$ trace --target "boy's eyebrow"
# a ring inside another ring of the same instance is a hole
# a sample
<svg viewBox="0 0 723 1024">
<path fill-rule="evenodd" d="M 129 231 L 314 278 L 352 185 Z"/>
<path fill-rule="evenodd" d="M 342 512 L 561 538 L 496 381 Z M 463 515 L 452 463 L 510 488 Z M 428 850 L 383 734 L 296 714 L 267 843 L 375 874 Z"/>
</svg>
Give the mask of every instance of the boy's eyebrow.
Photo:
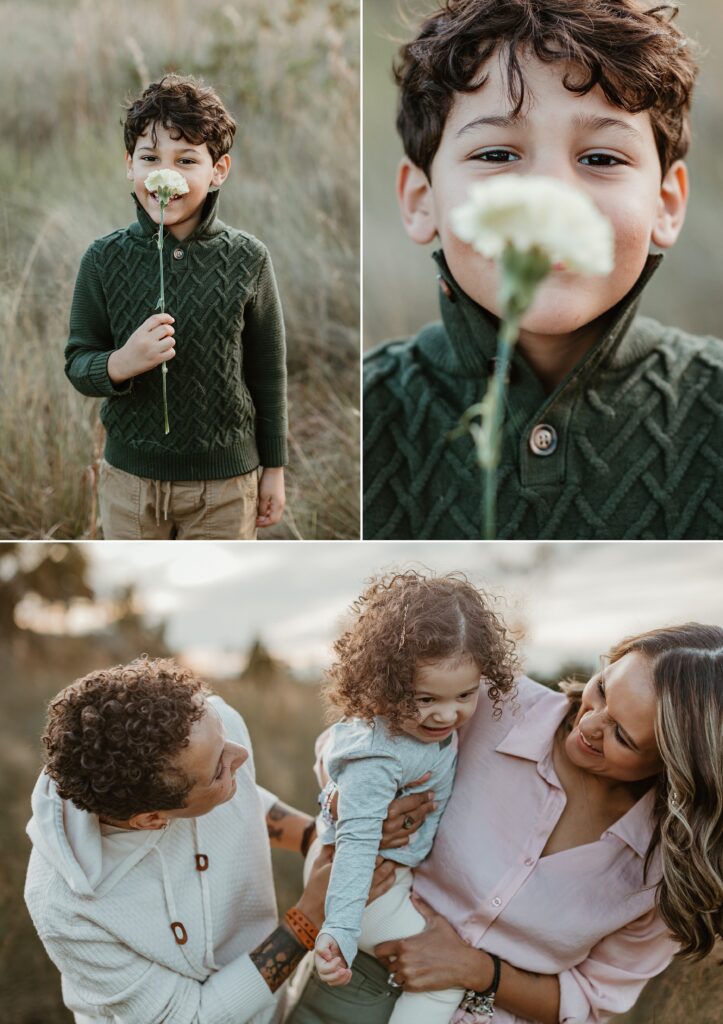
<svg viewBox="0 0 723 1024">
<path fill-rule="evenodd" d="M 611 128 L 622 131 L 630 135 L 638 141 L 642 140 L 642 135 L 638 130 L 628 123 L 617 118 L 605 116 L 598 116 L 582 114 L 577 114 L 573 120 L 574 126 L 582 129 L 603 130 L 601 129 Z"/>
<path fill-rule="evenodd" d="M 191 152 L 196 152 L 196 149 L 193 147 L 184 147 L 175 151 L 180 153 Z M 144 150 L 154 152 L 156 147 L 145 145 L 137 148 L 140 150 Z"/>
<path fill-rule="evenodd" d="M 573 126 L 578 129 L 600 130 L 611 128 L 627 133 L 637 141 L 641 141 L 642 137 L 641 133 L 631 125 L 619 119 L 613 117 L 593 115 L 580 113 L 573 118 Z M 488 126 L 509 129 L 507 128 L 525 127 L 528 123 L 528 117 L 521 115 L 490 115 L 476 118 L 459 129 L 456 138 L 460 137 L 467 132 L 483 126 Z"/>
</svg>

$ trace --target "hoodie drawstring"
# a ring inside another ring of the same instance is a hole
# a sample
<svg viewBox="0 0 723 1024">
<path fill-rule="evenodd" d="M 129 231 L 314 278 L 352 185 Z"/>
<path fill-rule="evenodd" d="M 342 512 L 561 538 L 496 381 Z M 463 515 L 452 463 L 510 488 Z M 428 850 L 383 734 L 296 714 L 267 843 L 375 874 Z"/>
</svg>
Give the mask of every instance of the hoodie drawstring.
<svg viewBox="0 0 723 1024">
<path fill-rule="evenodd" d="M 205 966 L 211 970 L 219 970 L 215 962 L 213 952 L 213 938 L 212 917 L 209 886 L 206 873 L 209 865 L 209 859 L 207 855 L 197 853 L 195 857 L 196 870 L 200 873 L 205 937 L 206 941 L 205 958 Z M 194 845 L 197 851 L 199 847 L 197 818 L 192 820 L 194 836 Z"/>
<path fill-rule="evenodd" d="M 194 865 L 200 876 L 203 913 L 203 922 L 205 942 L 204 960 L 201 966 L 193 962 L 186 948 L 189 936 L 187 928 L 179 917 L 170 880 L 170 876 L 160 843 L 151 848 L 158 854 L 161 865 L 162 880 L 165 899 L 170 921 L 170 927 L 187 963 L 194 973 L 203 974 L 210 970 L 215 971 L 219 969 L 214 959 L 213 948 L 212 918 L 209 885 L 205 873 L 209 865 L 208 855 L 195 853 Z M 193 818 L 194 846 L 198 850 L 198 832 L 196 822 Z"/>
</svg>

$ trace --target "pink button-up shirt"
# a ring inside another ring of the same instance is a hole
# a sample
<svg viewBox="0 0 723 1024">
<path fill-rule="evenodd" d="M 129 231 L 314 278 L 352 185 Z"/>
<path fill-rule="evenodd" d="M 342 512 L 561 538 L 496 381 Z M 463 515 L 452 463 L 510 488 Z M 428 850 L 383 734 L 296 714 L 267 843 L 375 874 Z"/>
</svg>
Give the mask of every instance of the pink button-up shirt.
<svg viewBox="0 0 723 1024">
<path fill-rule="evenodd" d="M 440 824 L 430 857 L 415 871 L 415 891 L 451 923 L 466 941 L 524 970 L 560 976 L 560 1021 L 566 1024 L 596 1024 L 632 1007 L 645 982 L 667 966 L 677 948 L 655 909 L 655 886 L 660 878 L 659 861 L 654 857 L 646 882 L 643 877 L 644 858 L 652 831 L 652 793 L 648 793 L 594 842 L 542 857 L 542 851 L 564 808 L 566 797 L 552 765 L 553 737 L 568 708 L 567 698 L 525 678 L 518 679 L 518 711 L 506 703 L 500 720 L 493 719 L 489 700 L 482 697 L 472 721 L 462 731 L 455 787 Z M 518 1024 L 523 1020 L 498 1007 L 494 1024 Z"/>
</svg>

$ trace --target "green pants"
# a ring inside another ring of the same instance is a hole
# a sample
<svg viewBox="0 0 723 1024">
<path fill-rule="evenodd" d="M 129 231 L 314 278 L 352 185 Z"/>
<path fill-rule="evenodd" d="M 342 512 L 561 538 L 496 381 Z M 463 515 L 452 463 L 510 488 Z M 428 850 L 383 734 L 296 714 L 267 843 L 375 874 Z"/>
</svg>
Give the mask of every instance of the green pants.
<svg viewBox="0 0 723 1024">
<path fill-rule="evenodd" d="M 353 963 L 352 978 L 348 986 L 332 987 L 320 982 L 316 974 L 312 974 L 302 994 L 299 1002 L 289 1018 L 286 1024 L 387 1024 L 399 993 L 391 989 L 387 984 L 388 972 L 376 959 L 360 951 Z"/>
</svg>

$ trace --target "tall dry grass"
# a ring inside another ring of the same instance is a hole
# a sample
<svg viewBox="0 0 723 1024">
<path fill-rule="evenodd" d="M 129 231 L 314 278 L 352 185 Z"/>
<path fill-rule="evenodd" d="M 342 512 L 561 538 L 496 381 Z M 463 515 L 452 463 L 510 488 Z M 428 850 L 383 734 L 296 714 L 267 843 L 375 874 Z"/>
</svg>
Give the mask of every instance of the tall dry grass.
<svg viewBox="0 0 723 1024">
<path fill-rule="evenodd" d="M 354 0 L 170 0 L 166 3 L 14 0 L 0 4 L 3 41 L 0 47 L 0 432 L 0 538 L 87 537 L 92 529 L 89 469 L 98 445 L 98 403 L 76 394 L 63 375 L 63 353 L 72 288 L 80 257 L 91 240 L 131 221 L 135 215 L 125 174 L 121 122 L 123 100 L 169 69 L 192 73 L 215 85 L 239 122 L 231 171 L 221 199 L 221 218 L 256 234 L 269 246 L 279 282 L 288 330 L 291 462 L 288 473 L 289 507 L 283 524 L 266 534 L 276 537 L 341 538 L 358 537 L 358 322 L 359 300 L 358 3 Z"/>
</svg>

